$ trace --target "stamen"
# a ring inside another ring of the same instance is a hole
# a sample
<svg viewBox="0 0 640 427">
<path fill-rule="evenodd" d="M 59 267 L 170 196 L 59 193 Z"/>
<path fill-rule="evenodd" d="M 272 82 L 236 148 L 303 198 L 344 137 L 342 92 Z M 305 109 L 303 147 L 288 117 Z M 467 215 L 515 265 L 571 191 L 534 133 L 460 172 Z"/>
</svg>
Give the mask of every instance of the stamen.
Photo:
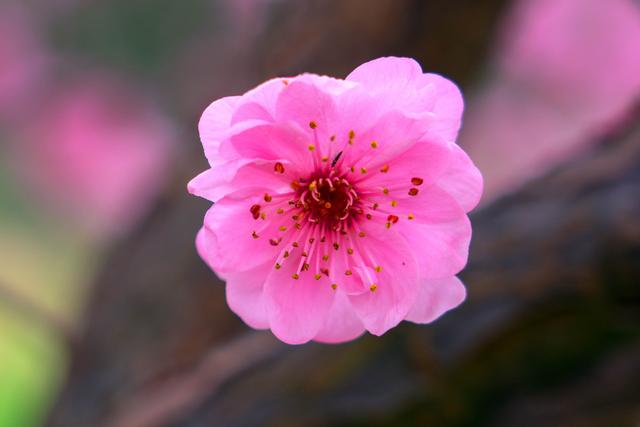
<svg viewBox="0 0 640 427">
<path fill-rule="evenodd" d="M 272 196 L 267 193 L 265 193 L 264 196 L 264 201 L 268 203 L 272 201 Z"/>
<path fill-rule="evenodd" d="M 285 170 L 284 165 L 280 162 L 276 162 L 274 166 L 274 171 L 277 173 L 284 174 Z"/>
<path fill-rule="evenodd" d="M 309 127 L 312 129 L 316 129 L 317 127 L 317 123 L 314 121 L 310 121 L 309 123 Z"/>
<path fill-rule="evenodd" d="M 375 292 L 378 286 L 375 283 L 370 286 L 370 290 L 371 292 Z"/>
<path fill-rule="evenodd" d="M 424 182 L 422 178 L 416 177 L 412 178 L 411 179 L 411 183 L 416 186 L 419 186 Z"/>
<path fill-rule="evenodd" d="M 414 214 L 410 213 L 408 215 L 408 219 L 411 220 L 413 220 L 415 218 Z"/>
<path fill-rule="evenodd" d="M 337 284 L 333 283 L 332 285 L 331 283 L 331 287 L 334 291 L 335 290 L 337 289 Z"/>
<path fill-rule="evenodd" d="M 391 206 L 394 207 L 396 207 L 398 203 L 396 200 L 392 200 L 391 202 Z"/>
<path fill-rule="evenodd" d="M 410 190 L 409 188 L 408 194 L 411 196 L 416 196 L 418 194 L 419 190 L 416 188 L 411 188 Z"/>
<path fill-rule="evenodd" d="M 386 164 L 385 165 L 381 167 L 380 172 L 383 173 L 387 173 L 389 170 L 389 166 L 390 165 Z"/>
<path fill-rule="evenodd" d="M 372 141 L 371 143 L 371 147 L 374 149 L 376 149 L 378 147 L 378 143 L 376 141 Z"/>
<path fill-rule="evenodd" d="M 260 211 L 261 207 L 259 204 L 255 204 L 250 207 L 250 211 L 254 219 L 257 220 L 260 216 Z"/>
</svg>

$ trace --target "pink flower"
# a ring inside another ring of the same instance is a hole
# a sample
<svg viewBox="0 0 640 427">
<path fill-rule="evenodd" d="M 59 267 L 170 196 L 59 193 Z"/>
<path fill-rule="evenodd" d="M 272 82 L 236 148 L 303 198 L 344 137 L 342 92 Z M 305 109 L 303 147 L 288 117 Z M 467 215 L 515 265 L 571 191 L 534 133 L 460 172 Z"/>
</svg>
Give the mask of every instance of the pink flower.
<svg viewBox="0 0 640 427">
<path fill-rule="evenodd" d="M 112 237 L 123 233 L 149 209 L 164 184 L 164 172 L 169 162 L 173 135 L 173 129 L 164 117 L 125 86 L 103 76 L 91 76 L 85 81 L 67 85 L 51 97 L 39 112 L 32 116 L 30 126 L 23 131 L 22 140 L 13 150 L 17 172 L 48 206 L 99 238 Z"/>
<path fill-rule="evenodd" d="M 225 282 L 228 304 L 247 324 L 258 329 L 270 328 L 278 338 L 295 345 L 311 340 L 334 343 L 354 339 L 366 330 L 379 336 L 403 320 L 426 324 L 465 300 L 465 288 L 455 276 L 466 264 L 471 229 L 466 213 L 478 203 L 482 189 L 482 177 L 466 154 L 455 143 L 464 102 L 456 85 L 436 74 L 423 74 L 418 63 L 407 58 L 381 58 L 361 65 L 344 80 L 310 74 L 270 80 L 241 96 L 223 98 L 212 103 L 203 114 L 199 127 L 205 152 L 211 167 L 188 183 L 190 192 L 216 203 L 207 213 L 195 243 L 202 257 Z"/>
</svg>

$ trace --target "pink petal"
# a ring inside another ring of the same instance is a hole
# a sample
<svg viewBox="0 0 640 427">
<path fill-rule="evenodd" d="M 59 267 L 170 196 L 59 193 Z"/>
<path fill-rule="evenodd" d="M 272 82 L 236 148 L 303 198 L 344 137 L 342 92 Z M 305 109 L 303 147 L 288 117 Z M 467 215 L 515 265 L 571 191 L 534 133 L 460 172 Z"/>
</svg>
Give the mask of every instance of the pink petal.
<svg viewBox="0 0 640 427">
<path fill-rule="evenodd" d="M 355 69 L 346 79 L 362 83 L 380 101 L 391 109 L 397 109 L 424 119 L 429 117 L 430 125 L 430 134 L 437 135 L 448 141 L 454 141 L 459 130 L 463 108 L 463 101 L 460 91 L 454 83 L 436 74 L 423 74 L 419 64 L 415 60 L 408 58 L 387 57 L 377 59 L 364 64 Z"/>
<path fill-rule="evenodd" d="M 406 316 L 406 320 L 413 322 L 422 324 L 432 322 L 446 312 L 456 307 L 462 303 L 466 296 L 466 289 L 460 280 L 454 276 L 441 279 L 422 280 L 420 284 L 418 295 L 414 305 Z"/>
<path fill-rule="evenodd" d="M 217 163 L 219 154 L 219 147 L 222 139 L 222 135 L 226 133 L 231 123 L 231 118 L 234 110 L 241 97 L 237 96 L 232 96 L 219 99 L 215 101 L 206 108 L 202 115 L 198 126 L 201 139 L 207 159 L 213 164 Z"/>
<path fill-rule="evenodd" d="M 264 288 L 265 280 L 267 276 L 273 268 L 273 263 L 266 263 L 251 270 L 230 274 L 226 278 L 226 296 L 227 302 L 232 311 L 238 315 L 242 320 L 250 326 L 256 329 L 269 329 L 269 324 L 264 295 Z"/>
<path fill-rule="evenodd" d="M 461 92 L 455 84 L 449 80 L 437 74 L 427 73 L 420 78 L 422 86 L 429 91 L 424 96 L 433 100 L 433 106 L 428 106 L 428 110 L 434 114 L 434 119 L 432 122 L 430 132 L 440 136 L 446 140 L 451 142 L 455 141 L 460 128 L 464 104 Z"/>
<path fill-rule="evenodd" d="M 471 226 L 468 217 L 463 214 L 454 219 L 435 223 L 421 222 L 414 222 L 410 226 L 398 227 L 398 231 L 406 240 L 417 256 L 420 269 L 420 276 L 427 279 L 431 279 L 447 277 L 457 274 L 466 265 L 471 235 Z"/>
<path fill-rule="evenodd" d="M 207 199 L 215 203 L 227 194 L 250 187 L 261 187 L 268 188 L 271 194 L 288 192 L 290 188 L 290 184 L 296 177 L 286 170 L 284 174 L 274 172 L 274 163 L 266 163 L 244 159 L 240 159 L 227 162 L 219 166 L 204 171 L 189 182 L 188 189 L 190 193 Z"/>
<path fill-rule="evenodd" d="M 314 341 L 326 343 L 340 343 L 352 340 L 363 334 L 365 330 L 364 326 L 356 314 L 347 296 L 338 290 L 335 296 L 333 305 L 327 315 L 324 325 L 314 338 Z"/>
<path fill-rule="evenodd" d="M 311 143 L 319 145 L 318 149 L 325 149 L 324 145 L 329 143 L 330 134 L 335 133 L 334 127 L 338 120 L 336 105 L 333 96 L 323 90 L 311 81 L 295 80 L 286 87 L 279 96 L 276 107 L 276 119 L 281 122 L 292 121 L 305 131 L 307 139 L 307 145 Z M 313 136 L 314 131 L 318 137 L 317 142 Z M 313 121 L 315 130 L 310 126 Z"/>
<path fill-rule="evenodd" d="M 214 268 L 210 260 L 216 259 L 218 250 L 217 242 L 214 235 L 207 233 L 206 229 L 203 226 L 198 232 L 196 236 L 196 248 L 199 255 L 212 270 Z M 220 275 L 221 279 L 224 278 Z"/>
<path fill-rule="evenodd" d="M 425 122 L 410 118 L 397 111 L 392 111 L 385 114 L 369 128 L 359 132 L 356 126 L 352 145 L 344 144 L 342 163 L 347 167 L 354 166 L 358 168 L 363 167 L 370 169 L 377 168 L 389 162 L 418 142 L 425 133 Z M 371 147 L 375 141 L 376 148 Z"/>
<path fill-rule="evenodd" d="M 282 82 L 286 79 L 276 78 L 268 81 L 260 85 L 244 94 L 238 104 L 230 123 L 234 124 L 246 120 L 252 120 L 257 119 L 267 121 L 274 121 L 275 115 L 275 108 L 278 97 L 286 85 Z"/>
<path fill-rule="evenodd" d="M 274 260 L 282 247 L 270 245 L 270 239 L 281 235 L 278 229 L 279 222 L 272 220 L 276 217 L 275 208 L 264 208 L 268 214 L 266 220 L 254 219 L 250 211 L 251 206 L 255 204 L 264 204 L 263 196 L 270 189 L 260 188 L 252 188 L 233 193 L 224 197 L 211 207 L 205 217 L 204 225 L 206 240 L 216 243 L 214 248 L 208 246 L 207 260 L 217 273 L 227 274 L 233 272 L 245 271 Z M 259 238 L 253 238 L 252 232 L 260 229 Z"/>
<path fill-rule="evenodd" d="M 365 227 L 366 237 L 364 243 L 367 249 L 382 268 L 375 278 L 377 288 L 373 291 L 368 290 L 361 294 L 349 296 L 352 306 L 368 331 L 375 335 L 381 335 L 404 319 L 415 300 L 418 290 L 418 269 L 414 255 L 414 250 L 408 246 L 404 239 L 393 230 L 387 230 L 383 232 Z"/>
<path fill-rule="evenodd" d="M 437 140 L 421 140 L 411 146 L 403 152 L 391 158 L 385 159 L 372 158 L 371 162 L 365 166 L 369 172 L 357 182 L 365 182 L 367 187 L 392 188 L 400 188 L 398 197 L 406 197 L 408 189 L 412 186 L 411 178 L 419 178 L 424 181 L 424 185 L 428 185 L 439 180 L 441 176 L 447 172 L 450 166 L 452 156 L 451 145 Z M 385 173 L 380 173 L 380 168 L 389 167 Z"/>
<path fill-rule="evenodd" d="M 479 203 L 483 190 L 483 179 L 481 173 L 468 156 L 458 145 L 452 144 L 452 159 L 449 169 L 437 180 L 437 185 L 442 188 L 454 197 L 466 213 L 470 211 Z"/>
<path fill-rule="evenodd" d="M 312 158 L 309 154 L 309 147 L 310 141 L 308 135 L 293 123 L 287 124 L 270 124 L 266 123 L 251 127 L 231 137 L 229 143 L 240 156 L 253 159 L 269 160 L 274 162 L 284 160 L 299 170 L 304 171 L 311 170 L 313 165 Z M 220 148 L 224 151 L 227 142 Z"/>
<path fill-rule="evenodd" d="M 382 194 L 378 197 L 371 199 L 380 205 L 377 211 L 396 215 L 400 218 L 393 227 L 411 234 L 413 227 L 421 224 L 432 225 L 436 224 L 456 222 L 466 215 L 457 202 L 452 196 L 437 185 L 430 185 L 424 184 L 419 187 L 418 195 L 410 196 L 407 191 L 408 186 L 398 191 L 389 193 L 391 197 Z M 381 222 L 371 225 L 378 228 L 382 231 L 385 225 Z M 390 199 L 397 202 L 396 206 L 391 206 Z"/>
<path fill-rule="evenodd" d="M 310 272 L 301 272 L 298 280 L 291 279 L 299 264 L 292 259 L 288 259 L 279 270 L 273 269 L 267 278 L 265 286 L 265 299 L 272 332 L 281 340 L 290 344 L 301 344 L 307 342 L 315 337 L 323 326 L 333 303 L 336 293 L 326 281 L 316 281 Z"/>
<path fill-rule="evenodd" d="M 420 65 L 414 60 L 410 58 L 388 57 L 382 57 L 365 63 L 359 66 L 346 77 L 346 80 L 355 81 L 361 83 L 370 90 L 379 93 L 381 92 L 395 97 L 387 100 L 392 104 L 401 105 L 407 102 L 400 97 L 402 92 L 410 96 L 416 82 L 422 75 L 422 71 Z"/>
</svg>

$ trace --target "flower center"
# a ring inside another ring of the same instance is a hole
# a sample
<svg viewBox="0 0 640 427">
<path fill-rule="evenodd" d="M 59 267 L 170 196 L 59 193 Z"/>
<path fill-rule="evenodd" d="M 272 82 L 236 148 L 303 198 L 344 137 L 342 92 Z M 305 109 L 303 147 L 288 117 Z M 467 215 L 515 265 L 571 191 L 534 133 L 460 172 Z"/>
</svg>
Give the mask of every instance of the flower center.
<svg viewBox="0 0 640 427">
<path fill-rule="evenodd" d="M 335 170 L 331 169 L 329 173 L 324 176 L 312 176 L 308 180 L 300 179 L 293 184 L 296 196 L 295 206 L 302 210 L 303 214 L 307 217 L 307 221 L 313 224 L 320 224 L 322 228 L 338 231 L 345 228 L 347 220 L 355 217 L 363 212 L 357 192 L 345 177 L 335 176 Z"/>
</svg>

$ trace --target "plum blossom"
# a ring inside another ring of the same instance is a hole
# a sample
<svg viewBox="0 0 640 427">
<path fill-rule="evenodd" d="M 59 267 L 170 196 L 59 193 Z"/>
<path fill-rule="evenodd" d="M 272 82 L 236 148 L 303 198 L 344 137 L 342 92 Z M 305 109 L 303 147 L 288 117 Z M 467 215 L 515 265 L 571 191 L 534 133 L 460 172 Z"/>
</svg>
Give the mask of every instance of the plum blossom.
<svg viewBox="0 0 640 427">
<path fill-rule="evenodd" d="M 20 144 L 16 144 L 10 152 L 17 175 L 22 177 L 29 188 L 52 210 L 71 221 L 92 236 L 100 239 L 117 237 L 128 230 L 151 206 L 164 183 L 164 172 L 169 162 L 172 149 L 173 128 L 165 117 L 124 85 L 97 73 L 75 83 L 65 85 L 59 92 L 53 93 L 41 109 L 32 116 L 30 125 L 23 130 L 19 136 Z"/>
<path fill-rule="evenodd" d="M 359 66 L 344 80 L 310 74 L 272 79 L 243 95 L 223 98 L 212 103 L 203 113 L 198 127 L 210 168 L 189 182 L 189 192 L 214 202 L 195 241 L 201 256 L 226 283 L 226 296 L 230 308 L 254 329 L 269 329 L 284 342 L 297 345 L 311 340 L 330 343 L 349 341 L 366 331 L 379 336 L 403 320 L 427 324 L 461 303 L 467 296 L 462 282 L 455 276 L 466 264 L 472 227 L 466 214 L 477 205 L 482 191 L 482 175 L 455 141 L 461 121 L 464 100 L 454 83 L 436 74 L 423 73 L 419 64 L 410 58 L 380 58 Z"/>
</svg>

